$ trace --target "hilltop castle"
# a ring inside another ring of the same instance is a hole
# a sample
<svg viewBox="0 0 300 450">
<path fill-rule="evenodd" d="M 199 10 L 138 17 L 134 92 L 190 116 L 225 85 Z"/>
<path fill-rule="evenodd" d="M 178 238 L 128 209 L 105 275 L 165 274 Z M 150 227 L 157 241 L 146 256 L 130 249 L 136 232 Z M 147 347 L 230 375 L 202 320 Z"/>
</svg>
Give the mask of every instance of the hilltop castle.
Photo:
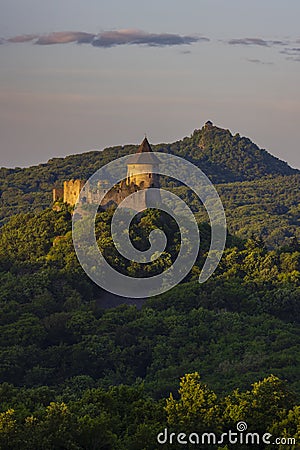
<svg viewBox="0 0 300 450">
<path fill-rule="evenodd" d="M 91 188 L 82 180 L 78 179 L 74 180 L 64 181 L 62 188 L 53 188 L 53 202 L 62 201 L 72 206 L 76 204 L 77 200 L 82 189 L 84 190 L 84 196 L 81 198 L 87 203 L 98 203 L 100 198 L 105 194 L 101 205 L 104 209 L 110 206 L 121 204 L 121 202 L 131 194 L 138 191 L 142 191 L 138 200 L 138 204 L 135 204 L 136 199 L 132 198 L 130 205 L 131 208 L 139 210 L 147 207 L 149 193 L 148 188 L 159 188 L 159 177 L 157 173 L 160 161 L 152 151 L 151 147 L 146 136 L 135 154 L 130 157 L 127 164 L 127 174 L 126 179 L 112 188 L 108 189 L 104 180 L 96 188 Z"/>
</svg>

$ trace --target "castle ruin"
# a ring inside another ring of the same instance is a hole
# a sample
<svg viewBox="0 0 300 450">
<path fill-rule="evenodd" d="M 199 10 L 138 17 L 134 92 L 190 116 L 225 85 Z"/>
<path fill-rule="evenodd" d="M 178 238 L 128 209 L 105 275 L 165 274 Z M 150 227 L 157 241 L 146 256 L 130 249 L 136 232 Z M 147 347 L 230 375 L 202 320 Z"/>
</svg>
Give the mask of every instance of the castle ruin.
<svg viewBox="0 0 300 450">
<path fill-rule="evenodd" d="M 135 192 L 140 191 L 139 199 L 132 197 L 130 203 L 126 204 L 133 209 L 139 210 L 147 208 L 148 200 L 150 193 L 147 189 L 152 188 L 159 188 L 159 182 L 158 167 L 160 162 L 156 155 L 153 154 L 151 147 L 146 136 L 135 154 L 130 157 L 127 164 L 127 175 L 125 180 L 110 189 L 107 188 L 105 180 L 99 183 L 97 187 L 92 189 L 84 181 L 79 179 L 64 181 L 63 188 L 53 188 L 53 202 L 63 201 L 69 205 L 74 206 L 82 189 L 84 194 L 82 198 L 87 204 L 92 203 L 98 203 L 99 198 L 104 197 L 100 207 L 106 208 L 114 205 L 118 205 L 126 198 Z"/>
</svg>

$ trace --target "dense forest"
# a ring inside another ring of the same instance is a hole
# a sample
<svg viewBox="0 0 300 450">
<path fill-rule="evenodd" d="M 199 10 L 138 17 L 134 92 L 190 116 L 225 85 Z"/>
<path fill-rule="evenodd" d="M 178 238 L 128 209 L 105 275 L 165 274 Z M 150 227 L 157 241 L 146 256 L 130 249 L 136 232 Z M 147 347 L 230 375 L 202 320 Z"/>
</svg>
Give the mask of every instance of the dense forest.
<svg viewBox="0 0 300 450">
<path fill-rule="evenodd" d="M 233 428 L 238 420 L 245 420 L 253 432 L 268 431 L 274 436 L 299 437 L 299 343 L 300 245 L 295 237 L 288 245 L 269 250 L 261 239 L 253 237 L 245 241 L 229 235 L 225 252 L 218 270 L 208 282 L 198 285 L 197 278 L 207 250 L 210 236 L 209 226 L 204 223 L 198 224 L 203 244 L 195 266 L 182 284 L 168 292 L 133 305 L 122 305 L 111 309 L 103 308 L 102 299 L 108 296 L 85 276 L 76 258 L 72 243 L 70 208 L 62 204 L 60 212 L 47 209 L 37 214 L 31 213 L 15 215 L 2 227 L 0 241 L 1 314 L 0 363 L 0 449 L 7 449 L 130 449 L 157 449 L 156 435 L 167 427 L 174 431 L 216 432 Z M 108 235 L 113 209 L 98 214 L 96 225 L 98 244 L 112 265 L 123 267 Z M 177 229 L 171 221 L 163 220 L 172 238 L 162 262 L 151 268 L 131 263 L 123 269 L 136 276 L 153 273 L 176 256 Z M 133 242 L 141 248 L 145 245 L 149 232 L 159 224 L 159 212 L 148 210 L 133 225 Z M 214 448 L 208 445 L 201 448 Z"/>
<path fill-rule="evenodd" d="M 0 294 L 0 450 L 146 450 L 192 448 L 228 450 L 235 449 L 298 449 L 300 435 L 299 329 L 300 313 L 300 277 L 299 192 L 300 174 L 247 139 L 213 126 L 206 126 L 177 143 L 153 146 L 153 150 L 173 153 L 194 162 L 214 181 L 224 203 L 229 229 L 225 251 L 215 274 L 204 284 L 198 284 L 198 277 L 208 252 L 211 233 L 203 207 L 191 191 L 170 179 L 163 179 L 164 186 L 182 197 L 195 213 L 201 238 L 201 244 L 195 266 L 180 284 L 166 293 L 148 299 L 125 299 L 117 307 L 107 307 L 116 299 L 94 284 L 84 273 L 76 257 L 72 239 L 72 208 L 64 204 L 53 210 L 51 206 L 51 188 L 66 179 L 88 177 L 99 167 L 112 159 L 136 150 L 135 146 L 116 147 L 106 150 L 50 160 L 47 164 L 25 169 L 1 169 Z M 152 276 L 166 269 L 176 259 L 180 245 L 180 231 L 171 216 L 150 208 L 135 218 L 130 227 L 130 236 L 136 248 L 143 250 L 149 246 L 149 233 L 156 228 L 161 228 L 169 240 L 161 258 L 146 264 L 128 261 L 116 251 L 110 233 L 110 225 L 114 212 L 113 208 L 97 213 L 95 231 L 98 245 L 108 262 L 122 272 L 137 277 Z M 237 444 L 227 439 L 231 432 L 237 432 L 239 423 L 246 424 Z M 247 441 L 247 432 L 257 434 L 254 441 Z M 182 433 L 190 434 L 191 440 L 184 444 Z M 269 443 L 259 441 L 268 432 Z"/>
</svg>

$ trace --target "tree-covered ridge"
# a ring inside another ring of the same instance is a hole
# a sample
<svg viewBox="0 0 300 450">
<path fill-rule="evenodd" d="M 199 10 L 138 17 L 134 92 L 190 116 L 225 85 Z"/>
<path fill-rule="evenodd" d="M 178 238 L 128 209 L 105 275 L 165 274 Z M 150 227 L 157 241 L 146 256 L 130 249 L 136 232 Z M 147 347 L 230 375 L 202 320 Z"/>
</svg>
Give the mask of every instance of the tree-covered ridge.
<svg viewBox="0 0 300 450">
<path fill-rule="evenodd" d="M 254 233 L 261 236 L 269 247 L 286 244 L 294 235 L 300 238 L 299 232 L 300 176 L 297 172 L 293 175 L 278 175 L 278 173 L 294 173 L 295 171 L 282 162 L 259 149 L 247 139 L 231 135 L 229 131 L 213 127 L 208 129 L 205 127 L 201 130 L 196 130 L 191 137 L 175 143 L 153 146 L 154 150 L 169 152 L 189 159 L 205 171 L 217 184 L 216 186 L 225 207 L 229 231 L 247 238 Z M 46 164 L 24 169 L 0 169 L 0 187 L 1 191 L 0 206 L 0 222 L 5 223 L 11 215 L 21 212 L 37 212 L 49 207 L 52 201 L 51 189 L 55 185 L 60 187 L 65 179 L 76 178 L 87 178 L 100 166 L 117 157 L 137 151 L 135 146 L 109 148 L 101 152 L 92 152 L 61 158 L 54 158 Z M 164 185 L 182 197 L 195 213 L 200 211 L 199 220 L 207 220 L 194 196 L 184 187 L 179 187 L 170 180 L 163 180 Z M 231 181 L 239 178 L 247 179 L 254 176 L 246 163 L 245 154 L 249 154 L 254 165 L 258 170 L 256 179 L 249 181 Z M 276 175 L 264 176 L 266 168 L 261 174 L 256 165 L 262 158 L 263 162 L 260 167 L 265 167 L 268 160 L 268 168 L 273 170 Z M 232 162 L 231 156 L 240 155 L 235 164 L 235 177 L 229 174 L 228 168 Z M 210 150 L 210 163 L 205 149 L 199 148 L 199 141 L 204 148 L 203 139 Z M 224 158 L 229 163 L 221 166 L 211 161 Z M 220 150 L 220 143 L 224 143 L 224 152 Z M 225 165 L 228 174 L 224 176 Z M 242 142 L 237 145 L 231 142 Z M 245 162 L 245 172 L 243 167 Z"/>
<path fill-rule="evenodd" d="M 222 199 L 226 214 L 230 232 L 238 235 L 242 237 L 250 237 L 252 233 L 258 235 L 265 241 L 267 245 L 273 248 L 287 243 L 295 236 L 300 239 L 300 175 L 296 175 L 287 177 L 283 176 L 266 178 L 249 182 L 233 183 L 218 185 L 217 189 Z"/>
<path fill-rule="evenodd" d="M 0 170 L 0 220 L 2 221 L 9 216 L 20 212 L 39 211 L 49 207 L 52 202 L 52 191 L 53 187 L 61 187 L 64 180 L 75 179 L 88 179 L 98 168 L 116 158 L 135 151 L 135 146 L 127 146 L 126 148 L 116 147 L 107 149 L 102 152 L 94 151 L 76 155 L 72 155 L 65 158 L 54 158 L 43 164 L 26 168 L 7 169 L 2 167 Z"/>
<path fill-rule="evenodd" d="M 291 176 L 284 176 L 268 177 L 258 180 L 231 183 L 219 184 L 216 187 L 222 201 L 225 210 L 228 228 L 230 232 L 243 238 L 249 238 L 254 234 L 261 237 L 268 247 L 272 248 L 289 243 L 294 236 L 300 239 L 300 175 L 293 175 Z M 208 220 L 203 208 L 195 195 L 189 190 L 185 186 L 172 188 L 174 192 L 178 195 L 189 205 L 200 221 Z"/>
<path fill-rule="evenodd" d="M 229 131 L 213 126 L 209 127 L 205 126 L 199 130 L 195 130 L 191 136 L 170 144 L 160 144 L 151 146 L 154 151 L 160 151 L 178 155 L 191 161 L 202 169 L 211 179 L 215 184 L 249 180 L 259 180 L 268 175 L 276 176 L 281 175 L 291 175 L 300 173 L 266 151 L 260 149 L 247 138 L 241 137 L 237 134 L 233 136 Z M 43 164 L 27 168 L 8 169 L 4 168 L 0 169 L 0 220 L 3 221 L 6 217 L 19 212 L 26 212 L 30 210 L 37 211 L 50 206 L 52 199 L 52 188 L 56 186 L 60 187 L 64 180 L 75 178 L 88 179 L 98 168 L 119 157 L 137 151 L 137 146 L 133 145 L 122 146 L 107 148 L 102 151 L 93 151 L 69 156 L 65 158 L 54 158 Z"/>
<path fill-rule="evenodd" d="M 275 157 L 265 150 L 261 149 L 248 138 L 242 137 L 238 134 L 232 135 L 230 131 L 214 126 L 205 126 L 200 130 L 195 130 L 191 138 L 191 142 L 195 145 L 189 156 L 198 161 L 200 167 L 208 166 L 208 174 L 212 177 L 214 182 L 220 183 L 223 177 L 223 182 L 257 180 L 269 175 L 291 175 L 299 172 L 292 168 L 285 162 Z"/>
</svg>

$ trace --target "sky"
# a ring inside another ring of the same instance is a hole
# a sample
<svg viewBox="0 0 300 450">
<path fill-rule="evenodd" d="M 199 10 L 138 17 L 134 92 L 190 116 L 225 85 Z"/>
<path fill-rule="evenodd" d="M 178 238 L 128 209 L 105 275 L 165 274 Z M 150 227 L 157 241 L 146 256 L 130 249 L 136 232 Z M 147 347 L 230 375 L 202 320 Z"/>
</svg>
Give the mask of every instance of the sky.
<svg viewBox="0 0 300 450">
<path fill-rule="evenodd" d="M 299 133 L 300 117 L 300 0 L 154 0 L 147 2 L 135 0 L 0 0 L 0 167 L 22 167 L 44 163 L 53 158 L 110 146 L 140 143 L 146 133 L 150 143 L 172 142 L 190 135 L 208 120 L 219 126 L 248 137 L 258 145 L 295 167 L 300 168 Z"/>
</svg>

